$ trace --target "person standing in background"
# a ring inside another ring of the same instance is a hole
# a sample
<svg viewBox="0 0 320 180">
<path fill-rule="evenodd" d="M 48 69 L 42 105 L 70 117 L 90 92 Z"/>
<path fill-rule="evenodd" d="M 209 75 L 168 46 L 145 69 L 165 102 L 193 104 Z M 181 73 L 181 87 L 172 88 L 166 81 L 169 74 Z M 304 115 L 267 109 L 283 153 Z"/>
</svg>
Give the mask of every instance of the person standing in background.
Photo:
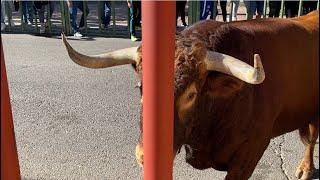
<svg viewBox="0 0 320 180">
<path fill-rule="evenodd" d="M 177 25 L 177 20 L 179 15 L 180 15 L 183 26 L 187 26 L 187 24 L 185 18 L 185 8 L 187 1 L 176 1 L 176 23 Z"/>
<path fill-rule="evenodd" d="M 67 0 L 67 4 L 69 8 L 70 17 L 72 30 L 75 37 L 80 37 L 84 36 L 79 32 L 79 28 L 80 29 L 84 28 L 84 16 L 87 16 L 89 14 L 89 10 L 88 6 L 84 7 L 83 3 L 83 1 L 79 1 Z M 77 22 L 77 11 L 79 8 L 82 12 L 81 20 L 80 21 L 79 27 L 78 29 Z M 86 13 L 84 13 L 84 9 L 85 7 Z"/>
<path fill-rule="evenodd" d="M 232 16 L 232 21 L 237 21 L 237 14 L 240 1 L 241 0 L 232 0 L 231 3 L 233 3 Z"/>
<path fill-rule="evenodd" d="M 100 7 L 101 9 L 100 10 L 101 14 L 100 19 L 102 23 L 102 28 L 107 29 L 110 24 L 111 18 L 111 5 L 110 1 L 101 1 L 102 5 Z"/>
<path fill-rule="evenodd" d="M 256 19 L 257 19 L 261 18 L 263 14 L 264 2 L 265 1 L 257 1 L 245 0 L 244 2 L 246 7 L 247 15 L 247 19 L 252 19 L 256 14 Z M 257 11 L 257 15 L 256 13 Z"/>
<path fill-rule="evenodd" d="M 4 31 L 6 27 L 6 23 L 9 24 L 9 22 L 12 28 L 14 25 L 13 21 L 12 20 L 12 12 L 14 8 L 13 7 L 13 1 L 1 0 L 1 31 Z"/>
<path fill-rule="evenodd" d="M 270 17 L 274 18 L 279 17 L 281 6 L 281 1 L 269 1 L 269 10 L 270 8 L 269 17 Z"/>
<path fill-rule="evenodd" d="M 35 1 L 34 4 L 37 10 L 39 16 L 40 26 L 40 34 L 46 33 L 45 32 L 45 28 L 49 26 L 48 22 L 45 23 L 45 15 L 46 7 L 49 6 L 50 8 L 48 13 L 47 14 L 47 19 L 52 18 L 52 16 L 54 9 L 54 1 Z"/>
<path fill-rule="evenodd" d="M 34 10 L 34 5 L 33 1 L 22 1 L 22 13 L 23 21 L 25 24 L 32 25 L 33 23 Z"/>
<path fill-rule="evenodd" d="M 200 20 L 204 20 L 207 19 L 208 15 L 211 13 L 211 17 L 209 18 L 214 19 L 215 19 L 215 16 L 214 18 L 212 13 L 213 11 L 213 1 L 207 0 L 201 0 L 200 3 Z"/>
<path fill-rule="evenodd" d="M 142 27 L 141 26 L 141 1 L 127 0 L 128 7 L 130 8 L 130 31 L 131 39 L 132 41 L 136 41 L 139 39 L 136 36 L 136 26 Z"/>
<path fill-rule="evenodd" d="M 227 4 L 227 0 L 221 0 L 219 1 L 220 5 L 220 6 L 222 13 L 223 18 L 223 22 L 226 22 L 227 21 L 226 16 L 227 18 L 227 12 L 226 8 Z M 217 8 L 217 4 L 216 2 L 216 6 L 215 9 L 216 7 L 216 12 L 218 12 Z"/>
</svg>

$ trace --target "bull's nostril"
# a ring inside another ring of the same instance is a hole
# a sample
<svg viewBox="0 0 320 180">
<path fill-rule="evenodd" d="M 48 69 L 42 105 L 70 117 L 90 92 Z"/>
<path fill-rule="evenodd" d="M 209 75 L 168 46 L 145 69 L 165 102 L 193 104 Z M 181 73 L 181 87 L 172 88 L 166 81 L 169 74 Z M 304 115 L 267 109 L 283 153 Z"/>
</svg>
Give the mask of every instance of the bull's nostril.
<svg viewBox="0 0 320 180">
<path fill-rule="evenodd" d="M 136 146 L 136 159 L 138 163 L 142 168 L 143 166 L 143 161 L 144 155 L 142 146 L 139 144 Z"/>
</svg>

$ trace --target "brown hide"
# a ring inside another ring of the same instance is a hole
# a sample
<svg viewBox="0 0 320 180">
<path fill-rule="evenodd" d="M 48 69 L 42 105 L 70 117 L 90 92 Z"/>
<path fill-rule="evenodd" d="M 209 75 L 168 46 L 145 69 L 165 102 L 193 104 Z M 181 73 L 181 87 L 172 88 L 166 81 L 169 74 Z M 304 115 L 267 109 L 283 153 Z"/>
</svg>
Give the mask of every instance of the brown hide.
<svg viewBox="0 0 320 180">
<path fill-rule="evenodd" d="M 306 126 L 311 121 L 315 121 L 319 114 L 319 59 L 319 34 L 319 16 L 316 12 L 303 17 L 292 19 L 265 19 L 234 22 L 227 24 L 210 21 L 201 22 L 187 29 L 181 33 L 183 37 L 201 41 L 207 49 L 227 54 L 240 59 L 252 65 L 254 52 L 260 54 L 264 66 L 266 77 L 265 81 L 259 85 L 252 85 L 246 84 L 235 78 L 216 72 L 209 73 L 198 98 L 192 126 L 191 135 L 185 140 L 187 155 L 187 162 L 196 168 L 201 169 L 212 167 L 219 170 L 232 170 L 235 166 L 240 171 L 252 171 L 268 145 L 271 138 Z"/>
</svg>

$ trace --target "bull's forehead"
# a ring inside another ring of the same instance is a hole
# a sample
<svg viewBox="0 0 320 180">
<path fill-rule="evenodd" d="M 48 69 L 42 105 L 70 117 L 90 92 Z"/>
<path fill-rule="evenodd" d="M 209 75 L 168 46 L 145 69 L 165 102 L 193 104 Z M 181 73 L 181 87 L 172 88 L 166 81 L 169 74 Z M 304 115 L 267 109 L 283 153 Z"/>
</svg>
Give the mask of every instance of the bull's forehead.
<svg viewBox="0 0 320 180">
<path fill-rule="evenodd" d="M 205 66 L 204 61 L 205 55 L 206 57 L 207 49 L 203 42 L 186 38 L 182 36 L 177 36 L 175 42 L 174 77 L 174 93 L 175 97 L 179 96 L 192 82 L 201 82 L 206 74 Z M 142 50 L 141 45 L 138 49 L 138 55 L 137 64 L 135 68 L 141 79 L 142 77 Z"/>
<path fill-rule="evenodd" d="M 206 73 L 204 61 L 207 51 L 203 43 L 197 41 L 193 42 L 189 39 L 182 39 L 184 38 L 176 40 L 175 60 L 174 69 L 175 97 L 180 96 L 183 91 L 187 89 L 188 86 L 194 82 L 201 83 Z"/>
</svg>

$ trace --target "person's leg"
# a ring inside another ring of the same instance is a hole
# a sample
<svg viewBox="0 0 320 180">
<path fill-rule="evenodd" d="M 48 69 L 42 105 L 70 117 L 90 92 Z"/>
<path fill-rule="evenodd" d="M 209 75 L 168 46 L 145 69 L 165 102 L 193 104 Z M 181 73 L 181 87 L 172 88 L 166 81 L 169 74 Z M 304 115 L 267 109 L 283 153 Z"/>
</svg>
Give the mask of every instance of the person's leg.
<svg viewBox="0 0 320 180">
<path fill-rule="evenodd" d="M 99 7 L 98 11 L 100 12 L 100 18 L 99 16 L 102 25 L 105 25 L 106 18 L 105 20 L 106 16 L 105 18 L 105 2 L 107 1 L 98 1 L 98 9 Z"/>
<path fill-rule="evenodd" d="M 135 1 L 135 3 L 134 3 L 136 7 L 137 11 L 136 9 L 136 26 L 141 27 L 141 1 Z"/>
<path fill-rule="evenodd" d="M 44 24 L 45 15 L 44 17 L 46 6 L 44 5 L 42 5 L 40 9 L 37 9 L 38 15 L 39 15 L 40 27 L 40 34 L 46 33 L 45 32 L 45 22 Z"/>
<path fill-rule="evenodd" d="M 27 1 L 26 4 L 27 10 L 26 8 L 27 11 L 26 16 L 27 14 L 27 18 L 30 23 L 33 23 L 33 19 L 34 13 L 35 12 L 34 9 L 33 5 L 33 1 Z"/>
<path fill-rule="evenodd" d="M 275 18 L 276 5 L 276 1 L 269 1 L 269 17 L 273 18 L 274 16 Z"/>
<path fill-rule="evenodd" d="M 298 15 L 299 2 L 297 1 L 285 1 L 286 16 L 289 17 L 294 17 Z"/>
<path fill-rule="evenodd" d="M 23 23 L 27 23 L 27 4 L 26 6 L 27 2 L 28 1 L 22 1 L 21 5 L 23 6 L 19 8 L 23 9 L 22 10 L 22 15 Z"/>
<path fill-rule="evenodd" d="M 133 41 L 137 41 L 138 39 L 136 37 L 136 20 L 137 22 L 136 18 L 137 12 L 136 13 L 137 9 L 136 4 L 134 2 L 136 1 L 131 1 L 130 14 L 130 28 L 131 40 Z"/>
<path fill-rule="evenodd" d="M 223 21 L 226 22 L 227 12 L 226 8 L 227 4 L 227 1 L 221 0 L 220 1 L 220 6 L 222 11 Z"/>
<path fill-rule="evenodd" d="M 71 26 L 73 33 L 76 33 L 78 31 L 77 24 L 77 5 L 78 1 L 72 1 L 72 7 L 69 7 L 69 11 L 70 15 Z"/>
<path fill-rule="evenodd" d="M 280 15 L 281 5 L 281 1 L 276 1 L 275 14 L 274 15 L 275 17 L 279 17 Z"/>
<path fill-rule="evenodd" d="M 4 19 L 6 23 L 7 21 L 9 25 L 9 22 L 11 26 L 14 26 L 14 24 L 12 20 L 12 12 L 14 8 L 13 1 L 4 1 L 7 6 L 4 8 L 6 8 L 5 11 L 3 11 L 5 14 Z"/>
<path fill-rule="evenodd" d="M 211 1 L 207 1 L 207 15 L 208 13 L 207 17 L 208 16 L 210 11 L 210 19 L 216 20 L 216 18 L 218 14 L 218 10 L 217 5 L 218 5 L 218 1 L 213 1 L 215 2 Z"/>
<path fill-rule="evenodd" d="M 4 18 L 5 14 L 5 1 L 1 1 L 1 31 L 4 31 L 6 26 L 5 23 L 4 19 L 6 18 Z"/>
<path fill-rule="evenodd" d="M 254 3 L 251 2 L 253 1 L 247 0 L 244 1 L 246 7 L 247 17 L 247 19 L 252 19 L 255 11 Z"/>
<path fill-rule="evenodd" d="M 177 23 L 179 15 L 181 15 L 181 11 L 180 13 L 181 9 L 181 1 L 176 1 L 176 25 L 177 27 Z"/>
<path fill-rule="evenodd" d="M 262 17 L 264 8 L 264 1 L 256 1 L 256 6 L 257 14 L 256 18 L 258 19 Z"/>
<path fill-rule="evenodd" d="M 87 5 L 84 7 L 84 4 L 83 1 L 78 1 L 77 6 L 82 12 L 81 18 L 79 26 L 80 28 L 83 27 L 84 27 L 84 16 L 86 16 L 86 18 L 89 13 L 89 9 Z M 84 12 L 84 8 L 85 8 L 86 12 Z"/>
<path fill-rule="evenodd" d="M 131 1 L 130 14 L 130 34 L 134 36 L 135 34 L 135 27 L 134 14 L 134 10 L 132 2 L 134 1 Z"/>
<path fill-rule="evenodd" d="M 206 16 L 206 1 L 201 0 L 200 3 L 200 20 L 205 20 L 206 19 L 205 14 Z"/>
<path fill-rule="evenodd" d="M 232 16 L 233 19 L 231 20 L 237 20 L 237 13 L 239 5 L 239 0 L 234 0 L 232 1 L 233 3 L 233 7 L 232 12 L 233 18 Z"/>
<path fill-rule="evenodd" d="M 49 15 L 51 20 L 54 10 L 55 6 L 54 1 L 49 1 L 50 10 L 49 8 L 50 13 Z"/>
<path fill-rule="evenodd" d="M 187 1 L 181 1 L 181 8 L 180 6 L 181 10 L 180 8 L 181 18 L 182 23 L 184 26 L 188 26 L 187 25 L 185 17 L 185 8 Z"/>
<path fill-rule="evenodd" d="M 4 18 L 5 20 L 5 9 L 6 11 L 5 6 L 5 2 L 7 1 L 1 0 L 1 23 L 5 24 L 3 23 L 5 23 Z M 2 27 L 2 24 L 1 25 Z"/>
<path fill-rule="evenodd" d="M 40 24 L 43 23 L 44 23 L 45 16 L 44 18 L 45 10 L 46 6 L 42 5 L 40 9 L 37 9 L 37 11 L 39 18 Z"/>
<path fill-rule="evenodd" d="M 138 24 L 139 20 L 138 19 L 138 12 L 139 14 L 138 9 L 139 11 L 137 1 L 132 1 L 133 11 L 133 23 L 134 21 L 133 25 L 134 29 Z"/>
<path fill-rule="evenodd" d="M 106 27 L 107 26 L 110 24 L 111 16 L 111 6 L 110 1 L 105 1 L 104 4 L 105 11 L 104 12 L 105 19 L 104 23 Z"/>
</svg>

